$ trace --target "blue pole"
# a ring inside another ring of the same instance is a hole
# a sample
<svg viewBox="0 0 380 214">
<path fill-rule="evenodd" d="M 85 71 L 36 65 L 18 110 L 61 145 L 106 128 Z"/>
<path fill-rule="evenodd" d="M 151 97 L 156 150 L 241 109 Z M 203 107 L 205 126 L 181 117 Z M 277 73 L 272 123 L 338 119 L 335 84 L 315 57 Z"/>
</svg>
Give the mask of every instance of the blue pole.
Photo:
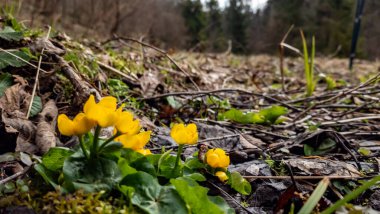
<svg viewBox="0 0 380 214">
<path fill-rule="evenodd" d="M 353 63 L 355 56 L 356 58 L 356 48 L 358 40 L 360 28 L 361 20 L 364 7 L 365 0 L 357 0 L 357 3 L 355 17 L 353 32 L 352 37 L 351 49 L 349 59 L 349 68 L 351 71 L 353 67 Z"/>
</svg>

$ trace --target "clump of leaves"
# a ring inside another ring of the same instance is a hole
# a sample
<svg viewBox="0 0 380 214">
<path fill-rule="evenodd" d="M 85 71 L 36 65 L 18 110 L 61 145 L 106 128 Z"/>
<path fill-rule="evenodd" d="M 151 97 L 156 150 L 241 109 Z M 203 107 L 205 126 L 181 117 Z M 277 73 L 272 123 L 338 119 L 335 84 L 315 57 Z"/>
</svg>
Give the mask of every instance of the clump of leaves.
<svg viewBox="0 0 380 214">
<path fill-rule="evenodd" d="M 238 123 L 247 124 L 251 123 L 258 124 L 268 125 L 281 123 L 284 120 L 280 117 L 288 112 L 287 108 L 280 106 L 275 105 L 268 108 L 263 109 L 256 113 L 257 112 L 250 112 L 246 113 L 240 110 L 234 108 L 227 111 L 218 115 L 218 120 L 223 120 L 227 119 Z"/>
<path fill-rule="evenodd" d="M 109 79 L 107 80 L 107 84 L 110 94 L 113 96 L 118 97 L 118 98 L 127 96 L 128 94 L 129 88 L 122 80 L 116 79 Z"/>
</svg>

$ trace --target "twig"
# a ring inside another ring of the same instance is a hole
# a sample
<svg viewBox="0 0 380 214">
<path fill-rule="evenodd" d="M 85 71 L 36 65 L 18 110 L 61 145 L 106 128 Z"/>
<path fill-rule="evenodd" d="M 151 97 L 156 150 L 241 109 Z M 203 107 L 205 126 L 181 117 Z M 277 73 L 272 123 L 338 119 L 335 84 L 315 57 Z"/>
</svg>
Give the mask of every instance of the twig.
<svg viewBox="0 0 380 214">
<path fill-rule="evenodd" d="M 329 121 L 320 123 L 320 125 L 331 125 L 340 124 L 349 123 L 355 121 L 367 120 L 371 120 L 380 119 L 380 115 L 375 115 L 377 116 L 372 116 L 360 117 L 347 119 L 334 121 Z"/>
<path fill-rule="evenodd" d="M 39 58 L 37 70 L 35 78 L 35 82 L 33 88 L 31 98 L 28 109 L 26 117 L 26 119 L 28 119 L 30 115 L 31 109 L 33 104 L 34 98 L 36 91 L 39 80 L 39 76 L 40 70 L 43 54 L 45 50 L 44 46 L 41 51 L 40 57 Z M 49 27 L 48 25 L 48 31 L 45 39 L 48 40 L 50 35 L 51 29 L 50 25 Z"/>
<path fill-rule="evenodd" d="M 278 100 L 275 98 L 265 95 L 247 91 L 240 89 L 216 89 L 218 90 L 202 91 L 190 91 L 178 92 L 174 92 L 163 94 L 158 95 L 150 97 L 140 98 L 139 100 L 143 101 L 146 100 L 150 100 L 162 98 L 170 96 L 175 96 L 194 95 L 207 95 L 217 93 L 221 93 L 225 92 L 232 93 L 236 92 L 255 96 L 262 97 L 273 102 L 275 102 L 290 109 L 300 112 L 301 110 L 282 101 Z"/>
<path fill-rule="evenodd" d="M 97 65 L 98 64 L 102 67 L 107 69 L 124 77 L 131 82 L 137 82 L 138 80 L 133 78 L 130 76 L 120 71 L 113 67 L 103 63 L 99 61 L 97 61 Z"/>
<path fill-rule="evenodd" d="M 12 180 L 26 173 L 31 167 L 32 166 L 26 166 L 23 170 L 12 175 L 2 180 L 0 180 L 0 185 L 7 183 L 7 182 Z"/>
<path fill-rule="evenodd" d="M 281 79 L 282 83 L 282 91 L 285 92 L 285 84 L 284 67 L 284 48 L 283 44 L 284 44 L 287 37 L 293 28 L 295 26 L 293 25 L 292 24 L 282 39 L 279 45 L 279 49 L 280 63 Z"/>
<path fill-rule="evenodd" d="M 326 177 L 330 179 L 358 179 L 371 178 L 371 176 L 362 177 L 346 176 L 294 176 L 292 177 L 296 180 L 309 180 L 322 179 Z M 291 176 L 242 176 L 243 178 L 250 179 L 276 179 L 280 180 L 291 179 Z"/>
<path fill-rule="evenodd" d="M 325 104 L 338 98 L 349 94 L 363 87 L 365 87 L 375 81 L 380 77 L 380 72 L 376 74 L 376 75 L 369 79 L 365 82 L 353 88 L 339 93 L 334 96 L 327 99 L 314 104 L 309 107 L 305 110 L 303 111 L 294 118 L 294 120 L 296 120 L 303 116 L 312 109 L 319 105 Z"/>
<path fill-rule="evenodd" d="M 158 48 L 154 46 L 141 41 L 133 38 L 129 38 L 117 36 L 115 36 L 115 37 L 102 43 L 103 44 L 107 43 L 112 40 L 117 40 L 122 41 L 122 40 L 135 42 L 140 44 L 141 45 L 148 47 L 158 52 L 163 55 L 167 58 L 182 72 L 187 76 L 197 90 L 199 91 L 200 89 L 198 86 L 187 72 L 180 66 L 178 64 L 167 52 Z"/>
<path fill-rule="evenodd" d="M 212 186 L 216 188 L 223 194 L 227 197 L 231 199 L 234 203 L 246 211 L 247 213 L 252 214 L 254 214 L 250 211 L 239 202 L 233 197 L 224 190 L 213 183 L 209 181 L 206 182 L 212 185 Z"/>
</svg>

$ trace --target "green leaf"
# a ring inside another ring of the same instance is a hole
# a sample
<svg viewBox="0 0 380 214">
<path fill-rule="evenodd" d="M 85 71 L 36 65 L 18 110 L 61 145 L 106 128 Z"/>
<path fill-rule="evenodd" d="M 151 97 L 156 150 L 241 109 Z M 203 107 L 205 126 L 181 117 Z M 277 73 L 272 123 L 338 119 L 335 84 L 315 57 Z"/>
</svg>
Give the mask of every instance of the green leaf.
<svg viewBox="0 0 380 214">
<path fill-rule="evenodd" d="M 236 172 L 232 172 L 230 177 L 229 182 L 230 183 L 232 188 L 236 190 L 238 192 L 244 195 L 249 195 L 251 192 L 251 186 L 249 182 L 240 175 L 240 173 Z"/>
<path fill-rule="evenodd" d="M 176 157 L 171 155 L 170 154 L 171 150 L 170 150 L 161 155 L 159 154 L 153 154 L 145 157 L 150 161 L 150 163 L 154 165 L 157 171 L 157 176 L 162 176 L 168 178 L 174 178 L 180 176 L 182 172 L 183 165 L 180 160 L 179 166 L 175 172 L 173 172 L 174 167 L 175 165 Z"/>
<path fill-rule="evenodd" d="M 186 175 L 183 177 L 189 178 L 195 181 L 201 181 L 199 182 L 206 181 L 205 175 L 204 177 L 202 174 L 198 173 L 193 173 L 191 174 Z"/>
<path fill-rule="evenodd" d="M 280 106 L 275 105 L 261 110 L 260 109 L 259 113 L 264 119 L 265 117 L 265 122 L 271 124 L 275 124 L 277 119 L 281 116 L 287 113 L 288 111 L 286 107 Z"/>
<path fill-rule="evenodd" d="M 229 206 L 223 198 L 219 196 L 208 196 L 208 197 L 210 200 L 211 201 L 215 204 L 219 206 L 219 208 L 223 210 L 223 213 L 230 214 L 234 214 L 235 212 L 235 210 Z"/>
<path fill-rule="evenodd" d="M 22 39 L 23 38 L 23 34 L 24 33 L 15 31 L 12 27 L 6 26 L 5 26 L 3 30 L 0 31 L 0 38 L 1 38 L 7 41 L 18 41 Z"/>
<path fill-rule="evenodd" d="M 138 172 L 133 174 L 127 175 L 120 183 L 121 187 L 125 186 L 134 187 L 134 192 L 131 201 L 132 203 L 144 211 L 150 214 L 171 213 L 181 213 L 185 214 L 189 213 L 184 202 L 180 196 L 174 188 L 170 186 L 161 186 L 158 182 L 156 178 L 147 173 L 143 172 Z M 128 195 L 130 190 L 127 190 Z"/>
<path fill-rule="evenodd" d="M 43 106 L 42 105 L 42 101 L 40 97 L 38 96 L 34 96 L 32 105 L 30 113 L 30 117 L 34 117 L 35 116 L 42 111 Z"/>
<path fill-rule="evenodd" d="M 25 53 L 22 51 L 11 51 L 9 52 L 13 54 L 10 54 L 6 52 L 0 52 L 0 69 L 3 69 L 9 66 L 16 67 L 20 67 L 25 65 L 27 64 L 23 61 L 18 58 L 20 58 L 26 61 L 29 61 L 30 59 L 29 55 Z"/>
<path fill-rule="evenodd" d="M 0 97 L 4 95 L 6 89 L 13 85 L 13 79 L 11 74 L 8 73 L 4 73 L 0 75 Z"/>
<path fill-rule="evenodd" d="M 222 114 L 221 119 L 225 118 L 226 119 L 236 122 L 244 124 L 252 123 L 254 122 L 253 117 L 254 117 L 254 113 L 243 113 L 242 111 L 233 108 Z"/>
<path fill-rule="evenodd" d="M 166 99 L 168 103 L 172 108 L 177 109 L 178 109 L 182 106 L 180 102 L 179 104 L 178 100 L 177 102 L 173 96 L 168 96 Z"/>
<path fill-rule="evenodd" d="M 81 152 L 77 152 L 72 155 L 65 160 L 63 167 L 63 172 L 67 187 L 71 191 L 82 189 L 86 192 L 95 192 L 103 190 L 111 190 L 121 179 L 121 173 L 116 162 L 105 158 L 100 157 L 93 159 L 88 160 L 83 156 Z"/>
<path fill-rule="evenodd" d="M 304 144 L 304 153 L 306 156 L 321 155 L 329 153 L 337 147 L 337 143 L 333 140 L 331 138 L 327 138 L 321 142 L 316 149 L 312 146 L 307 144 Z"/>
<path fill-rule="evenodd" d="M 191 213 L 197 214 L 209 213 L 217 214 L 218 213 L 224 213 L 223 209 L 216 204 L 212 202 L 207 194 L 208 190 L 207 188 L 201 186 L 196 182 L 191 179 L 187 179 L 183 178 L 171 179 L 170 181 L 175 187 L 178 192 L 186 203 Z"/>
<path fill-rule="evenodd" d="M 362 147 L 361 146 L 358 150 L 358 152 L 362 155 L 367 156 L 371 155 L 371 151 L 369 149 Z"/>
<path fill-rule="evenodd" d="M 56 172 L 61 169 L 62 169 L 64 162 L 66 158 L 73 154 L 73 152 L 67 148 L 59 147 L 53 147 L 55 148 L 51 148 L 42 158 L 42 164 L 49 170 Z"/>
<path fill-rule="evenodd" d="M 46 182 L 50 184 L 54 189 L 58 189 L 59 185 L 56 183 L 57 177 L 58 176 L 55 176 L 53 172 L 49 170 L 41 164 L 36 164 L 35 166 L 34 164 L 34 169 L 40 174 L 45 181 Z"/>
</svg>

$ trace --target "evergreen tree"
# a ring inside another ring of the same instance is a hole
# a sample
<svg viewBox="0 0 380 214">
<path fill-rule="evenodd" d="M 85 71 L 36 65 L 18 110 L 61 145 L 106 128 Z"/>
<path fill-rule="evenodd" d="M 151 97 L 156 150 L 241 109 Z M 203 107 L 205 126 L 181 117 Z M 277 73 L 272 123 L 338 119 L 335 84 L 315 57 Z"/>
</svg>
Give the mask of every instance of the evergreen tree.
<svg viewBox="0 0 380 214">
<path fill-rule="evenodd" d="M 190 45 L 193 46 L 206 39 L 205 31 L 204 31 L 206 24 L 206 15 L 203 9 L 203 6 L 200 0 L 184 0 L 182 3 L 182 15 L 184 18 L 186 26 L 188 30 L 188 34 L 190 38 Z"/>
<path fill-rule="evenodd" d="M 249 5 L 243 0 L 229 0 L 229 4 L 226 10 L 226 17 L 227 33 L 229 34 L 229 38 L 232 42 L 232 51 L 235 53 L 242 53 L 247 52 L 246 48 L 247 42 L 247 36 L 246 32 L 248 25 L 248 19 L 247 15 L 249 10 Z"/>
<path fill-rule="evenodd" d="M 223 34 L 222 23 L 222 14 L 217 0 L 210 0 L 206 2 L 207 16 L 207 20 L 206 33 L 208 44 L 210 45 L 210 49 L 213 51 L 222 51 L 226 44 L 225 38 Z"/>
</svg>

